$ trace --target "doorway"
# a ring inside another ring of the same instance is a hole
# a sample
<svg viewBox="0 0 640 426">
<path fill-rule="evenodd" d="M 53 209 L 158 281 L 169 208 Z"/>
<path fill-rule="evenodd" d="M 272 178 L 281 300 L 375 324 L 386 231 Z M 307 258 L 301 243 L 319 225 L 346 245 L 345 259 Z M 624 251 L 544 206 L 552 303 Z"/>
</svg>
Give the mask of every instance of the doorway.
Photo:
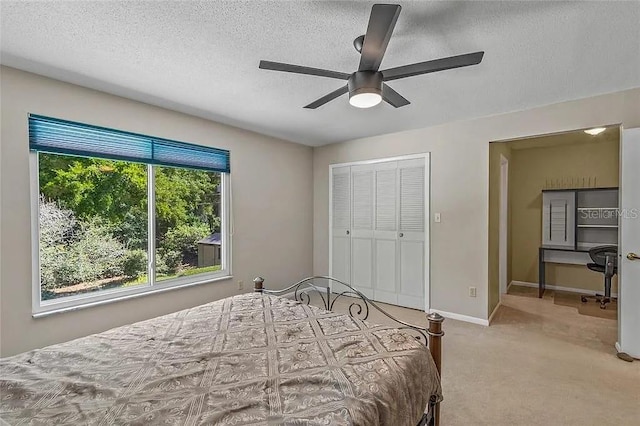
<svg viewBox="0 0 640 426">
<path fill-rule="evenodd" d="M 499 283 L 500 297 L 507 293 L 508 281 L 508 217 L 509 213 L 508 194 L 509 166 L 509 160 L 502 154 L 500 154 L 500 194 L 499 229 Z"/>
<path fill-rule="evenodd" d="M 620 170 L 620 143 L 621 131 L 619 126 L 608 126 L 593 134 L 581 130 L 490 143 L 490 151 L 489 274 L 490 289 L 489 312 L 495 313 L 500 303 L 514 297 L 528 297 L 559 311 L 571 308 L 578 324 L 582 315 L 610 320 L 606 329 L 609 343 L 613 345 L 617 339 L 618 295 L 618 270 L 611 280 L 611 296 L 615 299 L 600 310 L 600 304 L 590 300 L 583 302 L 582 296 L 594 296 L 605 292 L 605 274 L 593 270 L 587 265 L 594 262 L 590 255 L 590 249 L 607 245 L 617 250 Z"/>
</svg>

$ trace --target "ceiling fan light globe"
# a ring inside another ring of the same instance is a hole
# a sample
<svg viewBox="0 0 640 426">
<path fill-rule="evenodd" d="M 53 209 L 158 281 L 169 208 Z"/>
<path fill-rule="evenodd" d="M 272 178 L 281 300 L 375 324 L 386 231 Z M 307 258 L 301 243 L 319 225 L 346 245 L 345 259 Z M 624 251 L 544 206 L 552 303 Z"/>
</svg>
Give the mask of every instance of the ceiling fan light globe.
<svg viewBox="0 0 640 426">
<path fill-rule="evenodd" d="M 359 108 L 369 108 L 379 104 L 382 100 L 382 96 L 378 93 L 371 93 L 363 92 L 365 93 L 360 93 L 352 95 L 349 99 L 349 103 L 353 106 Z"/>
</svg>

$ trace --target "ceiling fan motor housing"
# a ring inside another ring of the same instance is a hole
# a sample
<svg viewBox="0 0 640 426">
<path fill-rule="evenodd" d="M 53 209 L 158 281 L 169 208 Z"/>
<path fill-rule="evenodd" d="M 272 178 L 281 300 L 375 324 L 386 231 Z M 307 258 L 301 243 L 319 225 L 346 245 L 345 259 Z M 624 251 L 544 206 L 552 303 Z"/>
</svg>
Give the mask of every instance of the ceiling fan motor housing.
<svg viewBox="0 0 640 426">
<path fill-rule="evenodd" d="M 348 84 L 349 96 L 350 98 L 356 95 L 366 93 L 374 93 L 382 96 L 383 76 L 381 72 L 371 71 L 357 71 L 350 76 L 348 80 Z"/>
</svg>

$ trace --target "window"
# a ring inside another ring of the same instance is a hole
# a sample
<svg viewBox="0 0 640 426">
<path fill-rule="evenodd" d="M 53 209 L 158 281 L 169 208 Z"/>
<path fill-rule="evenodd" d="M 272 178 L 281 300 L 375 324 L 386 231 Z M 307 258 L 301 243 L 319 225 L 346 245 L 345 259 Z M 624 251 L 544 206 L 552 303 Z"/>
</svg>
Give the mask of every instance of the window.
<svg viewBox="0 0 640 426">
<path fill-rule="evenodd" d="M 225 151 L 32 115 L 29 119 L 30 146 L 32 153 L 33 211 L 34 237 L 34 314 L 41 314 L 203 282 L 230 275 L 228 217 L 228 193 L 229 153 Z"/>
</svg>

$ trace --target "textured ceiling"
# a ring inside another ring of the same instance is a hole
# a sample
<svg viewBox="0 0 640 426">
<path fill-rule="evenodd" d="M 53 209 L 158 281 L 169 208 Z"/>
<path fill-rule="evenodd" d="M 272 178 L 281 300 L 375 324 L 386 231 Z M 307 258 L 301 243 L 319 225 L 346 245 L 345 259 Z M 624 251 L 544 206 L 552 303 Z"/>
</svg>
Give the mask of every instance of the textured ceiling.
<svg viewBox="0 0 640 426">
<path fill-rule="evenodd" d="M 316 110 L 303 110 L 304 105 L 339 87 L 343 81 L 257 69 L 261 59 L 353 72 L 360 58 L 352 46 L 353 39 L 365 31 L 372 2 L 308 2 L 298 1 L 238 2 L 93 2 L 0 2 L 1 64 L 301 143 L 317 145 L 518 110 L 640 86 L 640 2 L 433 2 L 399 1 L 403 8 L 381 69 L 480 50 L 487 52 L 481 65 L 394 81 L 389 84 L 413 103 L 397 110 L 384 103 L 366 111 L 350 107 L 346 95 Z"/>
</svg>

